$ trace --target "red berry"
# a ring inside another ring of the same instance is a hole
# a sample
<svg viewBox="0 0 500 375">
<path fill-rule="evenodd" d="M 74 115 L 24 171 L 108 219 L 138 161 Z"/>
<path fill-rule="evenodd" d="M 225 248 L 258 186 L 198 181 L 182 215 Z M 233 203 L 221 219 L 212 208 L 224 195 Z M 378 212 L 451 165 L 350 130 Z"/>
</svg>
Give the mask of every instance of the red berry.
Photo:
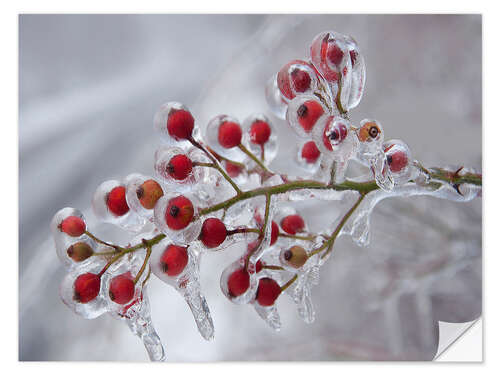
<svg viewBox="0 0 500 375">
<path fill-rule="evenodd" d="M 298 232 L 302 232 L 304 229 L 305 225 L 304 221 L 300 215 L 295 214 L 293 215 L 289 215 L 285 217 L 281 220 L 281 227 L 285 232 L 289 234 L 294 235 Z"/>
<path fill-rule="evenodd" d="M 390 169 L 392 172 L 397 173 L 401 171 L 403 169 L 408 165 L 408 157 L 406 153 L 402 150 L 397 149 L 393 151 L 389 150 L 393 147 L 391 144 L 391 146 L 385 149 L 387 161 Z"/>
<path fill-rule="evenodd" d="M 76 262 L 80 262 L 88 258 L 93 255 L 93 250 L 90 245 L 84 242 L 77 242 L 68 247 L 67 251 L 67 255 L 71 258 Z"/>
<path fill-rule="evenodd" d="M 191 201 L 187 198 L 182 195 L 171 199 L 168 203 L 165 214 L 166 223 L 169 228 L 175 230 L 179 230 L 183 229 L 188 226 L 192 219 L 194 215 L 194 208 Z"/>
<path fill-rule="evenodd" d="M 250 285 L 250 277 L 248 273 L 243 267 L 232 272 L 227 281 L 229 294 L 234 297 L 240 296 L 247 291 Z"/>
<path fill-rule="evenodd" d="M 307 62 L 300 60 L 294 60 L 282 67 L 277 76 L 277 81 L 278 87 L 282 94 L 284 96 L 289 99 L 293 99 L 295 96 L 292 90 L 292 87 L 295 92 L 303 93 L 310 89 L 312 80 L 310 74 L 307 72 L 306 67 L 311 67 Z M 290 66 L 295 64 L 304 66 L 301 68 L 297 67 L 289 74 Z"/>
<path fill-rule="evenodd" d="M 255 144 L 262 145 L 268 141 L 271 134 L 271 129 L 268 123 L 264 121 L 258 120 L 251 125 L 250 130 L 250 138 L 251 142 Z"/>
<path fill-rule="evenodd" d="M 136 193 L 140 203 L 144 208 L 149 209 L 153 209 L 157 202 L 159 198 L 163 196 L 163 190 L 159 184 L 155 180 L 151 179 L 141 184 L 137 190 Z"/>
<path fill-rule="evenodd" d="M 91 301 L 97 297 L 99 293 L 100 289 L 101 280 L 99 275 L 92 273 L 86 273 L 80 275 L 75 279 L 74 286 L 74 300 L 80 303 L 87 303 Z"/>
<path fill-rule="evenodd" d="M 262 261 L 260 260 L 258 260 L 255 267 L 256 273 L 258 273 L 262 270 L 263 266 Z"/>
<path fill-rule="evenodd" d="M 344 55 L 343 51 L 342 50 L 335 42 L 331 42 L 328 46 L 326 54 L 326 56 L 329 62 L 334 65 L 339 65 L 341 62 Z"/>
<path fill-rule="evenodd" d="M 240 166 L 234 163 L 228 162 L 230 161 L 225 161 L 225 168 L 229 176 L 233 178 L 238 177 L 241 172 L 243 168 Z"/>
<path fill-rule="evenodd" d="M 301 156 L 305 159 L 307 163 L 311 163 L 311 164 L 316 162 L 320 155 L 320 152 L 316 145 L 314 141 L 310 141 L 306 143 L 305 143 L 303 147 L 301 152 Z"/>
<path fill-rule="evenodd" d="M 108 208 L 114 215 L 119 216 L 123 216 L 129 211 L 129 207 L 126 200 L 126 190 L 124 186 L 117 186 L 110 191 L 107 196 L 106 200 L 106 204 Z"/>
<path fill-rule="evenodd" d="M 320 103 L 314 100 L 309 100 L 302 103 L 297 110 L 297 115 L 298 121 L 306 133 L 309 133 L 312 129 L 321 115 L 323 115 L 324 111 Z"/>
<path fill-rule="evenodd" d="M 201 230 L 200 239 L 205 246 L 209 248 L 214 248 L 218 246 L 224 242 L 227 235 L 227 231 L 225 226 L 223 222 L 216 218 L 209 218 L 204 221 Z"/>
<path fill-rule="evenodd" d="M 272 245 L 277 241 L 279 233 L 279 227 L 275 221 L 272 221 L 271 236 L 271 240 L 270 245 Z"/>
<path fill-rule="evenodd" d="M 262 306 L 270 306 L 274 304 L 274 303 L 281 293 L 281 288 L 278 283 L 274 280 L 266 277 L 259 280 L 259 285 L 257 291 L 256 298 L 258 303 Z"/>
<path fill-rule="evenodd" d="M 223 123 L 219 126 L 218 135 L 218 140 L 222 147 L 227 148 L 232 148 L 239 145 L 241 142 L 242 135 L 242 131 L 240 125 L 234 122 L 228 121 Z"/>
<path fill-rule="evenodd" d="M 176 110 L 170 112 L 167 122 L 167 129 L 170 136 L 177 140 L 185 139 L 189 139 L 191 137 L 194 126 L 194 119 L 190 112 L 185 110 Z"/>
<path fill-rule="evenodd" d="M 291 266 L 295 268 L 299 268 L 303 266 L 307 261 L 308 259 L 308 255 L 304 248 L 300 246 L 293 246 L 289 249 L 285 250 L 282 254 L 285 261 Z"/>
<path fill-rule="evenodd" d="M 183 247 L 171 244 L 167 246 L 160 259 L 160 264 L 163 272 L 170 276 L 177 276 L 183 271 L 186 266 L 188 262 L 188 256 L 187 247 Z"/>
<path fill-rule="evenodd" d="M 118 304 L 124 304 L 130 301 L 133 297 L 135 293 L 135 285 L 132 278 L 130 271 L 123 274 L 113 277 L 110 283 L 109 289 L 109 293 L 110 299 L 114 302 Z"/>
<path fill-rule="evenodd" d="M 291 82 L 295 91 L 301 93 L 302 93 L 310 89 L 311 83 L 311 78 L 308 72 L 298 69 L 294 69 L 291 73 Z"/>
<path fill-rule="evenodd" d="M 177 180 L 182 180 L 186 179 L 192 170 L 192 162 L 186 155 L 182 154 L 178 154 L 171 158 L 166 168 L 167 173 L 173 178 Z"/>
<path fill-rule="evenodd" d="M 60 230 L 70 236 L 75 237 L 79 237 L 84 233 L 86 229 L 86 225 L 84 221 L 80 217 L 74 216 L 69 216 L 62 221 L 59 226 Z"/>
</svg>

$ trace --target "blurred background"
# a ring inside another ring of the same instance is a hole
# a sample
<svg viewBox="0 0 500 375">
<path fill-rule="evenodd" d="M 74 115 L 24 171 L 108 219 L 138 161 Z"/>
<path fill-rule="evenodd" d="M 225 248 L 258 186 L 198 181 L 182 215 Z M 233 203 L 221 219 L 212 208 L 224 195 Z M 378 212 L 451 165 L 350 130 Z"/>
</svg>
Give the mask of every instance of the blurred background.
<svg viewBox="0 0 500 375">
<path fill-rule="evenodd" d="M 57 258 L 49 231 L 49 223 L 56 210 L 66 206 L 78 207 L 88 216 L 91 229 L 111 240 L 120 238 L 117 231 L 106 225 L 96 226 L 89 204 L 95 188 L 104 180 L 123 177 L 133 171 L 152 175 L 154 152 L 159 143 L 152 126 L 153 115 L 163 102 L 175 100 L 187 104 L 202 129 L 213 116 L 224 112 L 242 119 L 253 112 L 269 113 L 264 96 L 264 83 L 289 60 L 307 56 L 310 41 L 322 30 L 334 30 L 355 37 L 368 64 L 365 96 L 350 116 L 355 123 L 365 118 L 376 118 L 383 124 L 386 138 L 402 138 L 410 147 L 414 156 L 427 166 L 466 165 L 481 170 L 482 43 L 481 15 L 20 15 L 19 24 L 19 360 L 113 360 L 144 361 L 148 359 L 141 342 L 131 334 L 125 324 L 106 315 L 90 321 L 75 315 L 60 301 L 57 288 L 66 271 Z M 481 198 L 464 204 L 429 197 L 384 199 L 373 212 L 371 245 L 361 249 L 345 236 L 336 242 L 334 255 L 322 269 L 320 285 L 312 289 L 317 321 L 310 325 L 302 323 L 290 298 L 279 298 L 278 305 L 283 325 L 279 334 L 268 328 L 251 307 L 231 304 L 219 289 L 219 274 L 243 249 L 238 246 L 203 258 L 201 280 L 215 323 L 215 341 L 206 343 L 199 335 L 186 304 L 176 291 L 152 277 L 149 290 L 153 320 L 171 361 L 320 360 L 431 360 L 436 353 L 438 340 L 437 321 L 466 322 L 482 315 Z M 273 117 L 279 132 L 280 153 L 271 168 L 287 173 L 295 171 L 290 161 L 297 140 L 284 123 Z M 313 230 L 320 230 L 337 204 L 311 201 L 300 204 Z"/>
</svg>

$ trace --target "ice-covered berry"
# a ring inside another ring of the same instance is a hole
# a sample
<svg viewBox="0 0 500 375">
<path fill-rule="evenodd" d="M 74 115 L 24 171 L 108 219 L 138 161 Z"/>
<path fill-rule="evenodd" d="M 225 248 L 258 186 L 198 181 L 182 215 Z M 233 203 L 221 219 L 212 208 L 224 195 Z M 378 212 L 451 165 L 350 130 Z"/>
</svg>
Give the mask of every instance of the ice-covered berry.
<svg viewBox="0 0 500 375">
<path fill-rule="evenodd" d="M 282 229 L 287 233 L 293 235 L 304 230 L 305 224 L 303 219 L 300 215 L 296 214 L 292 215 L 289 215 L 283 218 L 280 223 Z"/>
<path fill-rule="evenodd" d="M 392 173 L 397 173 L 401 171 L 408 166 L 409 159 L 407 154 L 404 149 L 396 148 L 392 144 L 384 149 L 386 156 L 387 162 Z"/>
<path fill-rule="evenodd" d="M 178 246 L 178 245 L 171 244 L 166 247 L 160 258 L 160 264 L 162 272 L 166 274 L 171 277 L 179 275 L 183 271 L 187 264 L 189 258 L 188 254 L 187 247 Z"/>
<path fill-rule="evenodd" d="M 237 146 L 241 143 L 242 135 L 242 131 L 241 127 L 237 122 L 227 121 L 220 124 L 218 131 L 218 140 L 220 145 L 225 148 L 232 148 Z"/>
<path fill-rule="evenodd" d="M 111 190 L 108 194 L 106 198 L 106 204 L 109 211 L 116 216 L 123 216 L 129 211 L 129 207 L 126 200 L 126 188 L 123 186 L 117 186 Z"/>
<path fill-rule="evenodd" d="M 173 179 L 178 180 L 183 180 L 187 178 L 192 171 L 192 162 L 185 154 L 179 154 L 172 157 L 166 167 L 166 171 Z"/>
<path fill-rule="evenodd" d="M 214 248 L 222 244 L 225 240 L 227 235 L 227 231 L 225 225 L 220 219 L 216 218 L 209 218 L 204 221 L 201 230 L 200 239 L 205 246 L 209 248 Z"/>
<path fill-rule="evenodd" d="M 236 297 L 240 296 L 247 291 L 250 285 L 250 275 L 243 267 L 232 272 L 228 278 L 227 283 L 228 291 L 231 296 Z"/>
<path fill-rule="evenodd" d="M 192 203 L 189 199 L 182 195 L 173 198 L 169 200 L 165 213 L 165 218 L 167 226 L 171 229 L 175 230 L 179 230 L 183 229 L 187 227 L 191 221 L 194 215 L 194 208 Z"/>
<path fill-rule="evenodd" d="M 162 197 L 164 193 L 162 188 L 159 183 L 152 179 L 150 179 L 145 181 L 137 188 L 136 193 L 140 203 L 145 209 L 153 209 L 158 199 Z"/>
<path fill-rule="evenodd" d="M 235 178 L 239 176 L 243 169 L 243 167 L 237 164 L 227 161 L 224 162 L 225 169 L 227 173 L 230 177 Z"/>
<path fill-rule="evenodd" d="M 317 122 L 318 119 L 323 115 L 324 111 L 322 105 L 318 102 L 314 100 L 307 100 L 297 108 L 297 118 L 299 123 L 302 127 L 306 133 L 309 133 Z"/>
<path fill-rule="evenodd" d="M 59 226 L 60 230 L 70 236 L 75 237 L 79 237 L 84 233 L 86 229 L 86 225 L 83 219 L 77 216 L 69 216 L 62 221 Z"/>
<path fill-rule="evenodd" d="M 303 266 L 306 262 L 308 258 L 308 255 L 304 248 L 296 245 L 288 249 L 282 251 L 280 255 L 281 258 L 285 263 L 294 268 L 299 268 Z"/>
<path fill-rule="evenodd" d="M 277 282 L 270 278 L 266 277 L 259 280 L 259 283 L 257 291 L 256 298 L 257 302 L 262 306 L 272 306 L 281 293 L 281 288 Z"/>
<path fill-rule="evenodd" d="M 112 301 L 118 304 L 125 304 L 129 302 L 134 296 L 135 292 L 135 285 L 130 271 L 125 273 L 118 275 L 112 278 L 110 283 L 109 290 L 109 296 Z"/>
<path fill-rule="evenodd" d="M 75 279 L 74 284 L 74 295 L 73 297 L 76 302 L 84 304 L 89 302 L 95 299 L 98 295 L 100 291 L 101 279 L 99 275 L 92 273 L 88 272 L 80 275 Z"/>
<path fill-rule="evenodd" d="M 301 150 L 301 156 L 307 163 L 312 164 L 316 162 L 321 154 L 320 151 L 316 145 L 314 141 L 309 141 L 304 144 Z"/>
<path fill-rule="evenodd" d="M 182 140 L 189 139 L 192 135 L 193 130 L 194 126 L 194 119 L 190 112 L 184 109 L 176 110 L 172 109 L 168 115 L 167 124 L 167 129 L 170 136 L 177 140 Z"/>
<path fill-rule="evenodd" d="M 253 122 L 249 129 L 250 135 L 250 141 L 255 144 L 260 145 L 264 145 L 268 141 L 271 134 L 271 128 L 269 124 L 264 121 L 258 120 Z"/>
<path fill-rule="evenodd" d="M 282 69 L 278 72 L 277 79 L 277 85 L 282 95 L 288 99 L 293 99 L 296 95 L 310 91 L 313 87 L 316 78 L 314 74 L 314 71 L 311 65 L 305 61 L 301 60 L 294 60 L 282 67 Z"/>
<path fill-rule="evenodd" d="M 69 246 L 67 250 L 67 255 L 76 262 L 80 262 L 83 261 L 93 255 L 93 250 L 91 246 L 85 242 L 78 242 Z"/>
<path fill-rule="evenodd" d="M 279 233 L 279 228 L 278 224 L 274 221 L 272 221 L 271 226 L 271 236 L 270 245 L 272 246 L 277 241 Z"/>
</svg>

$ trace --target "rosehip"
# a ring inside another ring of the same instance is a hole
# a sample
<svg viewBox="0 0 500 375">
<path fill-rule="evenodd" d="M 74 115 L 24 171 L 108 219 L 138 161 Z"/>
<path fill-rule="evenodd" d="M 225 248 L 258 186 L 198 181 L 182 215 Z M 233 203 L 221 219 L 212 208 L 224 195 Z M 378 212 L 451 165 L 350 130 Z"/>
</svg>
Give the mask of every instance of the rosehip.
<svg viewBox="0 0 500 375">
<path fill-rule="evenodd" d="M 74 260 L 76 262 L 80 262 L 88 258 L 93 255 L 93 250 L 90 245 L 89 245 L 85 242 L 78 242 L 68 247 L 67 252 L 68 256 Z"/>
<path fill-rule="evenodd" d="M 262 306 L 270 306 L 274 304 L 274 303 L 281 293 L 281 288 L 278 283 L 274 280 L 266 277 L 259 280 L 259 283 L 257 291 L 256 298 L 257 302 Z"/>
<path fill-rule="evenodd" d="M 390 170 L 394 173 L 397 173 L 404 169 L 408 164 L 408 157 L 406 152 L 400 149 L 393 149 L 394 144 L 384 149 Z"/>
<path fill-rule="evenodd" d="M 323 108 L 321 104 L 314 100 L 307 100 L 297 108 L 297 118 L 299 123 L 307 134 L 310 132 L 318 120 L 324 112 Z"/>
<path fill-rule="evenodd" d="M 194 127 L 194 119 L 190 112 L 186 110 L 171 110 L 168 116 L 167 125 L 167 129 L 170 136 L 177 140 L 188 139 L 192 136 L 192 132 Z"/>
<path fill-rule="evenodd" d="M 311 89 L 312 83 L 314 78 L 312 76 L 314 70 L 312 68 L 307 62 L 300 60 L 293 60 L 287 64 L 278 72 L 277 79 L 277 84 L 282 95 L 289 99 L 293 99 L 295 96 L 294 92 L 299 93 L 304 93 Z"/>
<path fill-rule="evenodd" d="M 168 203 L 165 213 L 165 217 L 167 225 L 170 229 L 177 230 L 183 229 L 188 226 L 192 219 L 194 215 L 194 208 L 191 201 L 187 198 L 181 195 L 171 199 Z"/>
<path fill-rule="evenodd" d="M 306 262 L 308 258 L 308 255 L 304 248 L 300 246 L 293 246 L 289 249 L 283 251 L 282 257 L 284 261 L 292 267 L 299 268 L 303 266 Z"/>
<path fill-rule="evenodd" d="M 192 170 L 192 162 L 186 155 L 182 154 L 178 154 L 171 158 L 166 168 L 167 173 L 176 180 L 183 180 L 188 177 Z"/>
<path fill-rule="evenodd" d="M 124 186 L 117 186 L 110 191 L 107 195 L 106 200 L 106 204 L 110 212 L 111 212 L 116 216 L 123 216 L 129 211 L 129 207 L 126 200 L 126 190 Z"/>
<path fill-rule="evenodd" d="M 234 178 L 238 176 L 241 172 L 243 168 L 237 164 L 229 162 L 230 161 L 225 161 L 225 163 L 224 163 L 226 171 L 230 177 Z"/>
<path fill-rule="evenodd" d="M 252 143 L 259 145 L 264 145 L 268 141 L 271 134 L 271 129 L 268 123 L 264 121 L 258 120 L 251 125 L 250 130 L 250 139 Z"/>
<path fill-rule="evenodd" d="M 250 285 L 250 277 L 248 273 L 243 267 L 232 272 L 227 281 L 229 294 L 234 297 L 238 297 L 247 291 Z"/>
<path fill-rule="evenodd" d="M 258 273 L 262 270 L 263 266 L 263 264 L 261 260 L 258 260 L 255 266 L 255 270 L 257 274 Z"/>
<path fill-rule="evenodd" d="M 343 43 L 342 37 L 336 33 L 332 32 L 325 32 L 327 33 L 322 33 L 316 36 L 313 41 L 311 47 L 311 58 L 314 65 L 327 81 L 334 82 L 338 80 L 340 75 L 340 71 L 347 67 L 342 67 L 342 63 L 345 55 L 348 51 L 346 47 Z"/>
<path fill-rule="evenodd" d="M 289 215 L 283 218 L 280 223 L 281 227 L 285 232 L 289 234 L 294 235 L 298 232 L 302 232 L 304 229 L 305 225 L 304 221 L 300 215 L 295 214 L 293 215 Z"/>
<path fill-rule="evenodd" d="M 162 271 L 169 276 L 177 276 L 183 271 L 186 266 L 188 262 L 188 256 L 187 247 L 178 246 L 171 244 L 166 247 L 166 248 L 160 258 L 160 263 Z"/>
<path fill-rule="evenodd" d="M 205 246 L 209 248 L 214 248 L 218 246 L 224 242 L 227 235 L 227 231 L 225 226 L 223 222 L 216 218 L 209 218 L 204 221 L 201 231 L 200 239 Z"/>
<path fill-rule="evenodd" d="M 74 300 L 82 304 L 87 303 L 91 301 L 97 297 L 100 291 L 101 280 L 99 275 L 90 272 L 83 274 L 79 275 L 75 280 L 74 285 Z"/>
<path fill-rule="evenodd" d="M 271 246 L 277 241 L 279 233 L 279 227 L 275 221 L 272 221 L 271 227 L 272 225 L 271 232 L 271 239 L 270 244 Z"/>
<path fill-rule="evenodd" d="M 110 283 L 109 290 L 109 296 L 112 301 L 118 304 L 123 304 L 127 303 L 134 297 L 135 291 L 135 285 L 132 278 L 130 271 L 123 274 L 113 277 Z"/>
<path fill-rule="evenodd" d="M 74 216 L 69 216 L 62 221 L 59 226 L 60 230 L 70 236 L 75 237 L 79 237 L 84 233 L 86 229 L 86 225 L 84 221 L 80 217 Z"/>
<path fill-rule="evenodd" d="M 242 135 L 242 131 L 240 125 L 234 122 L 227 121 L 222 123 L 219 127 L 218 134 L 218 140 L 221 146 L 225 148 L 232 148 L 239 145 L 241 143 Z"/>
<path fill-rule="evenodd" d="M 305 143 L 302 148 L 301 153 L 302 158 L 304 158 L 307 163 L 311 164 L 315 163 L 318 159 L 320 155 L 320 152 L 316 145 L 314 141 L 310 141 L 306 143 Z"/>
<path fill-rule="evenodd" d="M 376 140 L 380 139 L 382 134 L 382 130 L 379 124 L 375 121 L 363 121 L 361 122 L 362 126 L 358 129 L 358 137 L 361 142 L 370 142 L 373 140 L 377 141 Z"/>
<path fill-rule="evenodd" d="M 330 117 L 327 121 L 324 129 L 323 136 L 323 141 L 324 145 L 328 150 L 333 151 L 333 147 L 341 143 L 347 136 L 348 131 L 347 127 L 344 123 L 335 121 L 334 117 Z"/>
<path fill-rule="evenodd" d="M 155 180 L 151 179 L 147 180 L 137 188 L 136 193 L 140 203 L 145 209 L 153 209 L 157 202 L 159 198 L 163 196 L 163 190 L 159 184 Z"/>
</svg>

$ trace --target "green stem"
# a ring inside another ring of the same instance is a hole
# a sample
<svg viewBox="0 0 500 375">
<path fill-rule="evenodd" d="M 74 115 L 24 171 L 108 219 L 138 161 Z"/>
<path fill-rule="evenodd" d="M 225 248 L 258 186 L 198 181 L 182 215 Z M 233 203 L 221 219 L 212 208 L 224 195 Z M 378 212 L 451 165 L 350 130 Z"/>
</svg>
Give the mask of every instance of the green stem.
<svg viewBox="0 0 500 375">
<path fill-rule="evenodd" d="M 112 244 L 101 240 L 91 233 L 87 231 L 84 232 L 84 233 L 95 241 L 102 244 L 106 245 L 106 246 L 114 248 L 116 252 L 124 250 L 124 248 L 117 245 Z M 101 254 L 100 254 L 98 255 L 103 255 Z"/>
<path fill-rule="evenodd" d="M 360 183 L 346 180 L 342 183 L 329 186 L 317 181 L 301 180 L 268 187 L 256 188 L 256 189 L 243 192 L 238 196 L 233 197 L 210 207 L 200 210 L 200 216 L 202 216 L 231 206 L 238 202 L 258 196 L 265 195 L 272 195 L 285 193 L 291 191 L 305 189 L 335 190 L 337 191 L 356 190 L 362 194 L 366 194 L 371 191 L 378 189 L 378 187 L 374 181 L 364 182 Z"/>
<path fill-rule="evenodd" d="M 308 256 L 310 257 L 320 252 L 326 248 L 326 252 L 322 255 L 322 259 L 332 250 L 334 243 L 339 234 L 341 230 L 348 220 L 358 207 L 366 195 L 361 194 L 355 203 L 343 217 L 337 226 L 328 240 L 324 242 L 322 246 L 316 250 L 312 251 Z"/>
<path fill-rule="evenodd" d="M 198 148 L 204 152 L 209 158 L 213 164 L 212 167 L 218 170 L 221 175 L 229 182 L 238 195 L 242 192 L 238 186 L 232 179 L 224 170 L 214 156 L 202 145 L 198 142 L 192 138 L 189 139 L 189 140 L 193 146 L 197 147 Z"/>
<path fill-rule="evenodd" d="M 144 272 L 148 263 L 150 256 L 151 256 L 152 248 L 151 246 L 147 246 L 146 255 L 143 263 L 141 267 L 134 280 L 134 284 L 136 284 L 137 283 Z M 143 239 L 143 243 L 148 241 L 144 240 Z"/>
<path fill-rule="evenodd" d="M 270 172 L 260 160 L 252 153 L 242 144 L 239 144 L 237 147 L 249 157 L 262 169 L 266 172 Z"/>
<path fill-rule="evenodd" d="M 283 292 L 284 291 L 290 286 L 294 283 L 298 276 L 297 275 L 296 273 L 288 282 L 281 287 L 281 291 Z"/>
</svg>

